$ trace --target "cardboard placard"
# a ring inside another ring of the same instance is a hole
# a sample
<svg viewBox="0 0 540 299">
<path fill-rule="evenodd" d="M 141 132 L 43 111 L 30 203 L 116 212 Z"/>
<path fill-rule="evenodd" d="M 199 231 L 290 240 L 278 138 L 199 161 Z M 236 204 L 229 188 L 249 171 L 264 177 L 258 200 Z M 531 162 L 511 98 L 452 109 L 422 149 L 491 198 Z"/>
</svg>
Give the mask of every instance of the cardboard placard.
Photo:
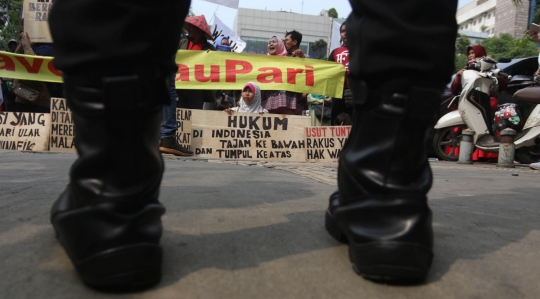
<svg viewBox="0 0 540 299">
<path fill-rule="evenodd" d="M 303 116 L 268 114 L 241 113 L 235 112 L 231 116 L 222 111 L 192 110 L 192 148 L 196 156 L 221 159 L 241 159 L 286 161 L 305 162 L 305 152 L 306 144 L 304 128 L 310 124 L 310 118 Z M 185 134 L 183 131 L 178 134 Z"/>
<path fill-rule="evenodd" d="M 33 113 L 11 112 L 0 112 L 0 149 L 17 150 L 48 151 L 49 147 L 50 114 L 46 113 Z"/>
<path fill-rule="evenodd" d="M 75 134 L 73 121 L 71 113 L 67 106 L 66 100 L 61 98 L 51 98 L 51 117 L 50 140 L 50 151 L 55 152 L 75 152 L 74 135 Z"/>
<path fill-rule="evenodd" d="M 305 127 L 306 145 L 306 162 L 312 162 L 337 163 L 343 146 L 348 138 L 352 126 L 327 126 L 325 127 Z"/>
<path fill-rule="evenodd" d="M 176 109 L 176 117 L 178 129 L 176 135 L 177 142 L 188 149 L 188 150 L 193 151 L 192 142 L 192 113 L 197 110 L 183 109 Z"/>
<path fill-rule="evenodd" d="M 52 38 L 50 33 L 48 21 L 50 9 L 51 9 L 53 4 L 53 0 L 23 0 L 24 22 L 24 31 L 27 32 L 32 42 L 45 43 L 53 43 Z"/>
</svg>

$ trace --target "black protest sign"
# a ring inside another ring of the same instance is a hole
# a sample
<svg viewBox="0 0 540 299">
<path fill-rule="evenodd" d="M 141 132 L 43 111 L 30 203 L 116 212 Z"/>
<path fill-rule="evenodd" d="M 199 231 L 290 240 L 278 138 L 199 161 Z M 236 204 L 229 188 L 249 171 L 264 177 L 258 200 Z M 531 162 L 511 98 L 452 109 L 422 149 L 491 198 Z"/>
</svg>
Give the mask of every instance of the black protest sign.
<svg viewBox="0 0 540 299">
<path fill-rule="evenodd" d="M 71 112 L 67 106 L 66 100 L 61 98 L 51 98 L 51 117 L 50 140 L 50 151 L 55 152 L 75 152 L 75 144 L 74 140 L 75 136 L 74 126 Z"/>
<path fill-rule="evenodd" d="M 186 109 L 176 109 L 176 120 L 178 128 L 177 130 L 176 137 L 177 142 L 192 152 L 192 110 Z"/>
</svg>

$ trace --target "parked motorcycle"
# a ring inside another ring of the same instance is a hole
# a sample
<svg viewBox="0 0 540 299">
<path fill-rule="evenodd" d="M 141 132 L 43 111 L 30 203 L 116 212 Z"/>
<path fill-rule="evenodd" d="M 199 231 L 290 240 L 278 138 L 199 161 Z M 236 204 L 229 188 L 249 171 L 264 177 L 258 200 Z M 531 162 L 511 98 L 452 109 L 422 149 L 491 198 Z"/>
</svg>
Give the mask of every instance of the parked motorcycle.
<svg viewBox="0 0 540 299">
<path fill-rule="evenodd" d="M 500 143 L 500 131 L 506 128 L 512 128 L 518 132 L 515 139 L 516 157 L 521 163 L 531 163 L 540 161 L 540 87 L 530 87 L 519 90 L 514 96 L 512 102 L 499 104 L 493 112 L 490 105 L 490 97 L 497 96 L 498 86 L 497 76 L 510 77 L 499 70 L 494 60 L 488 56 L 469 63 L 468 69 L 463 72 L 462 81 L 463 90 L 460 95 L 454 98 L 448 105 L 452 105 L 454 101 L 458 101 L 458 109 L 450 112 L 440 118 L 435 127 L 437 131 L 433 140 L 435 152 L 442 159 L 453 161 L 457 161 L 461 133 L 464 129 L 469 128 L 475 131 L 473 142 L 476 148 L 489 152 L 498 152 Z M 526 84 L 522 76 L 513 81 L 511 80 L 508 88 L 515 88 L 519 85 L 522 89 Z"/>
</svg>

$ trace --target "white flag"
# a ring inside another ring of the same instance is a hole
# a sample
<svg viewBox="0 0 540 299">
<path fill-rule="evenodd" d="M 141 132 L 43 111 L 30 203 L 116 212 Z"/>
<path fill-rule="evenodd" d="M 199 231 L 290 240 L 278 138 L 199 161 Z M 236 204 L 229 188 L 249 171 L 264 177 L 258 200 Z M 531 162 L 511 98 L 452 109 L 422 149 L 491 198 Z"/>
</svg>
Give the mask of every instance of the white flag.
<svg viewBox="0 0 540 299">
<path fill-rule="evenodd" d="M 238 9 L 239 4 L 239 0 L 206 0 L 204 1 L 210 2 L 229 7 L 234 9 Z"/>
<path fill-rule="evenodd" d="M 214 41 L 218 36 L 223 36 L 228 37 L 229 43 L 234 52 L 239 53 L 243 51 L 246 46 L 246 42 L 245 42 L 238 36 L 236 32 L 227 27 L 217 16 L 214 16 L 214 22 L 213 31 Z"/>
</svg>

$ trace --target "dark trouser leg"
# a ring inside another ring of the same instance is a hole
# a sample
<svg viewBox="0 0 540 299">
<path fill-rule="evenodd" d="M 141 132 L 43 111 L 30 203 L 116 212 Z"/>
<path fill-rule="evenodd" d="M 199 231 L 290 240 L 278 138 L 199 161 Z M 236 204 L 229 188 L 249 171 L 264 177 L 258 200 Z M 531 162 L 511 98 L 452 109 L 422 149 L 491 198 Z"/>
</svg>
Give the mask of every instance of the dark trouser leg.
<svg viewBox="0 0 540 299">
<path fill-rule="evenodd" d="M 332 99 L 331 110 L 331 125 L 341 125 L 335 123 L 335 120 L 338 115 L 344 112 L 345 112 L 345 103 L 343 99 L 339 98 L 334 98 Z"/>
<path fill-rule="evenodd" d="M 172 73 L 170 77 L 169 86 L 169 96 L 170 98 L 167 104 L 163 105 L 163 118 L 161 130 L 159 149 L 161 153 L 171 154 L 179 156 L 192 156 L 193 152 L 188 150 L 188 149 L 178 143 L 176 139 L 176 135 L 178 127 L 177 123 L 176 116 L 177 95 L 174 81 L 176 73 Z"/>
<path fill-rule="evenodd" d="M 79 156 L 71 168 L 69 185 L 52 207 L 51 220 L 59 240 L 68 254 L 83 282 L 90 286 L 101 289 L 130 290 L 147 287 L 159 281 L 162 255 L 159 243 L 162 231 L 161 219 L 164 209 L 157 199 L 163 171 L 163 162 L 158 149 L 162 115 L 162 105 L 168 101 L 168 77 L 175 67 L 170 58 L 175 53 L 183 19 L 189 8 L 189 1 L 164 1 L 157 3 L 121 0 L 111 2 L 102 0 L 56 0 L 50 18 L 50 27 L 55 43 L 55 65 L 63 71 L 67 102 L 72 112 L 76 133 L 76 147 Z M 139 20 L 144 20 L 154 26 L 142 26 Z M 102 7 L 107 7 L 105 14 Z"/>
<path fill-rule="evenodd" d="M 435 121 L 434 114 L 438 106 L 440 93 L 450 78 L 453 68 L 453 52 L 457 28 L 455 18 L 456 0 L 434 1 L 430 0 L 394 1 L 386 0 L 380 1 L 358 0 L 351 2 L 353 12 L 346 22 L 350 53 L 349 67 L 351 72 L 349 79 L 353 91 L 355 111 L 352 129 L 347 143 L 340 156 L 338 175 L 339 196 L 333 195 L 326 216 L 326 227 L 336 239 L 349 242 L 351 259 L 357 272 L 367 278 L 378 280 L 417 280 L 425 277 L 431 265 L 433 237 L 430 211 L 426 196 L 432 184 L 432 175 L 424 150 L 424 139 L 426 131 Z M 408 40 L 396 51 L 392 44 L 406 35 Z"/>
</svg>

